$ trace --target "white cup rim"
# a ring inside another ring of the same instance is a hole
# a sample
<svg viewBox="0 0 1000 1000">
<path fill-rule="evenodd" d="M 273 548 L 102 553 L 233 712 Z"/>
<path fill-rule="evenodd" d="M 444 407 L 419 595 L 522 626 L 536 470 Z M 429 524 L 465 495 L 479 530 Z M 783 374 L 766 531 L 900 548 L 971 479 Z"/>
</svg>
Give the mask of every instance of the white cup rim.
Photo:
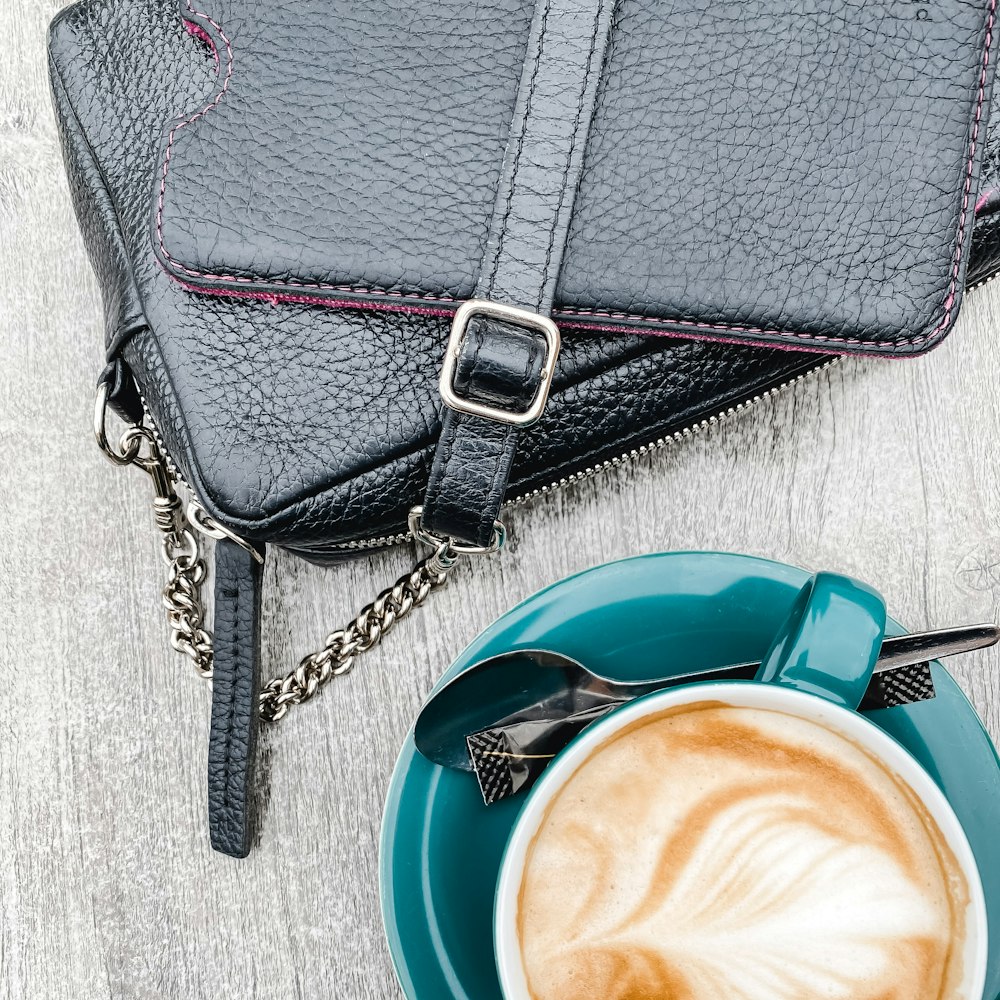
<svg viewBox="0 0 1000 1000">
<path fill-rule="evenodd" d="M 961 823 L 943 792 L 915 757 L 894 738 L 858 713 L 819 697 L 776 683 L 720 681 L 687 685 L 648 695 L 617 709 L 585 730 L 550 764 L 529 795 L 517 819 L 501 860 L 494 910 L 494 943 L 497 971 L 505 1000 L 531 1000 L 516 935 L 517 901 L 526 854 L 550 801 L 576 767 L 580 765 L 598 743 L 644 716 L 689 703 L 714 700 L 750 708 L 776 708 L 826 725 L 876 754 L 881 761 L 906 782 L 930 812 L 959 863 L 968 884 L 969 896 L 965 986 L 969 1000 L 981 1000 L 985 987 L 989 945 L 985 897 L 976 860 Z"/>
</svg>

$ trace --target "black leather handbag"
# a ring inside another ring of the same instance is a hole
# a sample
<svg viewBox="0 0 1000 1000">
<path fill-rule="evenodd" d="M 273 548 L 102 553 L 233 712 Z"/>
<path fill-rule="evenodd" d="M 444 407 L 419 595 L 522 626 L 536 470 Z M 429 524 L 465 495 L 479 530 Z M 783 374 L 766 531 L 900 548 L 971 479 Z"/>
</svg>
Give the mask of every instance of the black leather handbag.
<svg viewBox="0 0 1000 1000">
<path fill-rule="evenodd" d="M 445 580 L 456 559 L 502 546 L 501 506 L 544 493 L 685 433 L 828 365 L 835 354 L 916 355 L 938 344 L 955 322 L 968 275 L 990 277 L 999 258 L 994 199 L 980 187 L 990 89 L 996 0 L 831 5 L 808 0 L 676 4 L 665 0 L 298 0 L 293 5 L 237 0 L 111 0 L 85 0 L 58 15 L 49 39 L 54 97 L 76 209 L 105 297 L 108 366 L 100 378 L 95 431 L 109 458 L 144 468 L 154 478 L 156 519 L 171 566 L 166 595 L 175 642 L 214 683 L 208 791 L 212 845 L 237 857 L 249 850 L 249 793 L 257 719 L 276 720 L 344 671 Z M 313 561 L 330 562 L 417 538 L 431 553 L 285 677 L 259 685 L 260 569 L 267 546 L 279 545 Z M 201 535 L 216 537 L 214 642 L 205 625 Z M 108 439 L 107 406 L 129 422 L 120 437 Z M 978 202 L 986 222 L 972 234 Z"/>
</svg>

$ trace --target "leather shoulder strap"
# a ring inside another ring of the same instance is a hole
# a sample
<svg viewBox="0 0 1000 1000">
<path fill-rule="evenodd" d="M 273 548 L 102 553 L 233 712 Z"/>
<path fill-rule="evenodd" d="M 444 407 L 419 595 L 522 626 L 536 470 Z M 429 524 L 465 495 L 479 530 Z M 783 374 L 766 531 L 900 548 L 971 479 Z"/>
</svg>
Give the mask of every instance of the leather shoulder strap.
<svg viewBox="0 0 1000 1000">
<path fill-rule="evenodd" d="M 549 317 L 570 222 L 609 35 L 615 0 L 537 0 L 495 205 L 476 291 L 476 298 Z M 453 400 L 446 409 L 423 506 L 423 524 L 434 533 L 478 546 L 488 546 L 506 489 L 521 422 L 509 422 L 482 415 L 483 406 L 522 417 L 546 391 L 558 342 L 541 336 L 538 327 L 513 318 L 474 312 L 466 319 L 459 313 L 448 350 L 454 353 Z M 462 402 L 471 402 L 481 412 L 469 412 Z"/>
</svg>

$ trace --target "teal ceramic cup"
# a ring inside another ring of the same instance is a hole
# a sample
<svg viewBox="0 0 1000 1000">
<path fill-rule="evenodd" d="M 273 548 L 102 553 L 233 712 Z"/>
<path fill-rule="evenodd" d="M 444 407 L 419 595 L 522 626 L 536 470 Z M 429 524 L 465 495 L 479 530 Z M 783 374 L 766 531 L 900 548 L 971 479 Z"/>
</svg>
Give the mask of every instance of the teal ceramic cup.
<svg viewBox="0 0 1000 1000">
<path fill-rule="evenodd" d="M 649 695 L 611 713 L 585 731 L 557 756 L 528 797 L 509 838 L 498 878 L 494 916 L 494 942 L 498 974 L 506 1000 L 534 1000 L 522 959 L 517 917 L 528 853 L 558 793 L 578 768 L 612 737 L 648 716 L 705 702 L 743 708 L 771 710 L 811 722 L 845 738 L 908 788 L 932 820 L 954 858 L 968 888 L 961 948 L 960 980 L 945 1000 L 982 1000 L 987 969 L 987 917 L 982 885 L 973 854 L 957 817 L 936 783 L 904 747 L 856 711 L 868 686 L 881 646 L 886 620 L 885 604 L 875 591 L 857 580 L 822 572 L 806 583 L 763 660 L 756 681 L 690 684 Z M 663 780 L 669 783 L 670 761 L 662 761 Z"/>
</svg>

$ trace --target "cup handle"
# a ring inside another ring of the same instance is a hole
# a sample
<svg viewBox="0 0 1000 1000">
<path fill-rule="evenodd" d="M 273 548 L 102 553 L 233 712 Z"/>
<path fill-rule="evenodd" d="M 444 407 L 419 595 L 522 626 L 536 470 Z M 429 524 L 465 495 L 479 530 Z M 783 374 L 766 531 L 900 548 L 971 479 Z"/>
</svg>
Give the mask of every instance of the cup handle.
<svg viewBox="0 0 1000 1000">
<path fill-rule="evenodd" d="M 856 709 L 863 699 L 882 645 L 886 621 L 885 601 L 873 588 L 853 578 L 821 571 L 814 575 L 800 591 L 790 612 L 780 629 L 757 674 L 757 681 L 777 683 L 818 696 L 852 710 Z"/>
</svg>

